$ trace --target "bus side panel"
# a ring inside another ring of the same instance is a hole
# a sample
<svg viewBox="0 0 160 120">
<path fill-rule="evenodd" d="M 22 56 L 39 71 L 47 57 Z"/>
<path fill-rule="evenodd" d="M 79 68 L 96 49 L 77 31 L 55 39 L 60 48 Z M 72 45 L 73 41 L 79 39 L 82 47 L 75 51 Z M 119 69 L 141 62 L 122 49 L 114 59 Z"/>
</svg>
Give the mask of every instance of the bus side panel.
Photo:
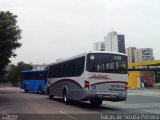
<svg viewBox="0 0 160 120">
<path fill-rule="evenodd" d="M 38 91 L 39 87 L 41 87 L 43 92 L 44 92 L 45 86 L 45 80 L 23 80 L 22 85 L 23 83 L 23 89 L 24 87 L 25 86 L 27 90 L 34 91 Z"/>
<path fill-rule="evenodd" d="M 83 99 L 81 98 L 83 97 L 82 90 L 82 86 L 78 83 L 76 81 L 68 80 L 64 80 L 62 84 L 64 86 L 62 87 L 67 87 L 68 91 L 68 99 L 77 100 Z"/>
<path fill-rule="evenodd" d="M 41 80 L 42 91 L 45 92 L 45 88 L 46 84 L 45 80 Z"/>
<path fill-rule="evenodd" d="M 42 92 L 46 91 L 45 90 L 45 83 L 46 85 L 45 80 L 21 80 L 20 83 L 20 88 L 23 89 L 26 87 L 27 90 L 32 91 L 38 91 L 39 87 L 43 88 L 42 89 Z"/>
<path fill-rule="evenodd" d="M 36 90 L 36 86 L 37 80 L 23 80 L 22 84 L 23 86 L 23 90 L 25 88 L 30 91 L 35 91 Z"/>
<path fill-rule="evenodd" d="M 50 94 L 56 96 L 63 97 L 63 91 L 66 87 L 68 94 L 68 99 L 76 100 L 80 100 L 84 98 L 84 94 L 82 88 L 82 87 L 79 83 L 74 80 L 68 79 L 62 79 L 64 80 L 59 80 L 51 85 L 50 88 Z"/>
<path fill-rule="evenodd" d="M 25 79 L 21 80 L 21 88 L 24 89 L 25 89 L 25 88 L 27 85 L 27 80 L 23 80 Z"/>
<path fill-rule="evenodd" d="M 20 89 L 24 89 L 24 80 L 22 78 L 20 81 Z"/>
<path fill-rule="evenodd" d="M 38 91 L 39 87 L 41 87 L 43 93 L 44 91 L 45 93 L 45 83 L 46 85 L 45 80 L 41 79 L 43 80 L 36 80 L 36 85 L 34 86 L 34 90 L 37 91 Z"/>
<path fill-rule="evenodd" d="M 62 81 L 58 81 L 60 82 L 56 82 L 52 84 L 49 88 L 50 94 L 56 96 L 63 97 L 63 92 Z"/>
<path fill-rule="evenodd" d="M 32 90 L 32 83 L 33 85 L 32 81 L 34 80 L 23 80 L 23 84 L 25 89 L 30 90 Z"/>
</svg>

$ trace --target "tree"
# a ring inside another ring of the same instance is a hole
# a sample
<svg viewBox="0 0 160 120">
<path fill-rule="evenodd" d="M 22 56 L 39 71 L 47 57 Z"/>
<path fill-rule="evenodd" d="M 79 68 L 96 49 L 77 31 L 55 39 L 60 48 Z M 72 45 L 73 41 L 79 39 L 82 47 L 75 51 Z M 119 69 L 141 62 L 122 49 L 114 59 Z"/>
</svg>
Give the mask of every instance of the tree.
<svg viewBox="0 0 160 120">
<path fill-rule="evenodd" d="M 21 71 L 28 70 L 32 70 L 33 68 L 33 66 L 29 64 L 25 64 L 24 62 L 19 62 L 19 64 L 18 62 L 16 66 L 14 65 L 12 65 L 10 70 L 8 74 L 8 81 L 10 81 L 13 85 L 17 85 L 17 84 L 19 81 L 19 74 Z"/>
<path fill-rule="evenodd" d="M 11 12 L 7 11 L 0 11 L 0 76 L 4 75 L 4 69 L 6 65 L 10 62 L 9 58 L 14 57 L 16 57 L 16 54 L 14 53 L 15 49 L 19 48 L 21 46 L 21 42 L 20 44 L 19 41 L 21 38 L 21 30 L 17 25 L 17 19 L 16 21 L 17 16 L 12 14 Z"/>
</svg>

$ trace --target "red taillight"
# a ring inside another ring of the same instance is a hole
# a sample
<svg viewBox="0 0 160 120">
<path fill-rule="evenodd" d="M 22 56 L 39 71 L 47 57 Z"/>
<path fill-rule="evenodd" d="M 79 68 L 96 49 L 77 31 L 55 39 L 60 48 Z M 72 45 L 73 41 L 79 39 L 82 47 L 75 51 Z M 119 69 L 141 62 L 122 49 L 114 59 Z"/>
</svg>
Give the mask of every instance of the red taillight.
<svg viewBox="0 0 160 120">
<path fill-rule="evenodd" d="M 125 83 L 125 90 L 129 89 L 128 88 L 128 83 Z"/>
<path fill-rule="evenodd" d="M 85 88 L 89 88 L 90 84 L 88 81 L 85 81 Z"/>
</svg>

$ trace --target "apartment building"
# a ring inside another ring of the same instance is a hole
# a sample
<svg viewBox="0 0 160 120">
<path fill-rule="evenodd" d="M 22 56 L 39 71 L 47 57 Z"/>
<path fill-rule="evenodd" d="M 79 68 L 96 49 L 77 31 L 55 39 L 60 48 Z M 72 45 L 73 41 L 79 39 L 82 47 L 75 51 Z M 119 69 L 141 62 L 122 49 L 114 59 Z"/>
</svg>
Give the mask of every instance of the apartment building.
<svg viewBox="0 0 160 120">
<path fill-rule="evenodd" d="M 153 49 L 151 48 L 141 48 L 137 49 L 136 47 L 129 47 L 128 49 L 127 47 L 125 51 L 128 56 L 128 63 L 140 62 L 154 60 L 153 51 Z"/>
<path fill-rule="evenodd" d="M 108 35 L 104 37 L 104 41 L 96 42 L 94 44 L 94 50 L 97 51 L 111 51 L 116 52 L 125 53 L 125 37 L 124 35 L 116 34 L 118 33 L 114 31 L 109 33 L 108 34 Z"/>
</svg>

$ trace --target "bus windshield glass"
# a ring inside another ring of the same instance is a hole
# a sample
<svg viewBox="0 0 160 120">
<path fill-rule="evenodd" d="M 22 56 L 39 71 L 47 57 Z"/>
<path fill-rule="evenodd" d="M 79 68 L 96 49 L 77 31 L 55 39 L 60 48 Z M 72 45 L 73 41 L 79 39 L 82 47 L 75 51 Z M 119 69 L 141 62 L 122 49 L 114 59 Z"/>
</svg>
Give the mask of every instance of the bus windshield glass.
<svg viewBox="0 0 160 120">
<path fill-rule="evenodd" d="M 92 72 L 96 72 L 111 73 L 118 73 L 125 74 L 129 71 L 128 70 L 127 56 L 123 55 L 116 54 L 104 53 L 90 53 L 89 55 L 88 53 L 87 60 L 87 71 Z"/>
</svg>

